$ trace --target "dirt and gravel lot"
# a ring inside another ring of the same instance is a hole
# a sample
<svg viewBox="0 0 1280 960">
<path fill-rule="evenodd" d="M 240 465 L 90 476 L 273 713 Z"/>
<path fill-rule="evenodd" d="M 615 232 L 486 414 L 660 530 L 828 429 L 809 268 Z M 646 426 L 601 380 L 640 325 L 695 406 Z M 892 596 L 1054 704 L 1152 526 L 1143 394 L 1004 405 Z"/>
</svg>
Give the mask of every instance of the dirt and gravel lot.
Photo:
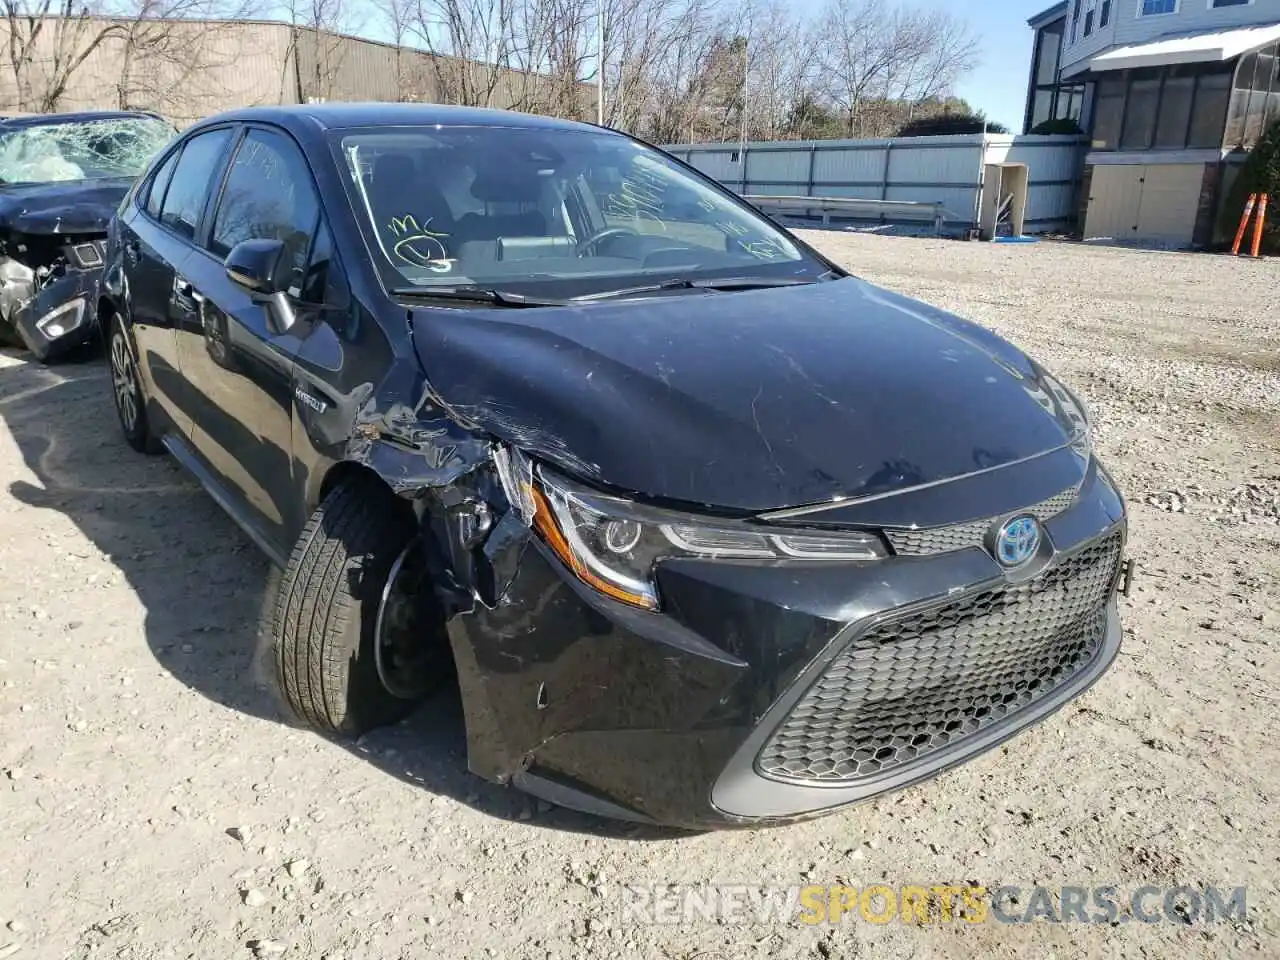
<svg viewBox="0 0 1280 960">
<path fill-rule="evenodd" d="M 255 622 L 271 588 L 267 566 L 241 534 L 172 462 L 133 455 L 118 437 L 102 363 L 42 369 L 6 352 L 0 365 L 0 957 L 230 958 L 273 955 L 340 958 L 624 956 L 718 960 L 759 957 L 1280 957 L 1280 743 L 1274 733 L 1280 697 L 1280 263 L 1056 244 L 1011 247 L 814 232 L 814 242 L 870 279 L 967 315 L 1010 337 L 1076 385 L 1093 407 L 1100 449 L 1131 500 L 1133 553 L 1143 565 L 1135 593 L 1122 604 L 1127 638 L 1120 660 L 1093 691 L 1011 745 L 925 784 L 833 817 L 785 829 L 690 836 L 616 825 L 537 805 L 465 773 L 457 703 L 445 700 L 355 746 L 333 743 L 283 722 L 260 669 Z M 847 925 L 838 929 L 799 923 L 639 925 L 622 921 L 619 884 L 1015 884 L 1247 886 L 1249 919 L 1210 926 L 1171 923 Z"/>
</svg>

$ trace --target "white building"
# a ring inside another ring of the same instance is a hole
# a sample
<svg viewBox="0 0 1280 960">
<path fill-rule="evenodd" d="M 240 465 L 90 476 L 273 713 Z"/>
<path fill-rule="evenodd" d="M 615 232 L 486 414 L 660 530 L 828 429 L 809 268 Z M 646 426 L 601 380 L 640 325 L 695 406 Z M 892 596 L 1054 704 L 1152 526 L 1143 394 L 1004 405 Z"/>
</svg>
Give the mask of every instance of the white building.
<svg viewBox="0 0 1280 960">
<path fill-rule="evenodd" d="M 1215 226 L 1223 198 L 1243 158 L 1269 123 L 1280 120 L 1280 0 L 1067 0 L 1030 19 L 1036 40 L 1025 120 L 1028 132 L 1049 119 L 1074 119 L 1089 138 L 1081 209 L 1084 238 L 1132 239 L 1181 246 L 1207 246 L 1215 240 Z"/>
</svg>

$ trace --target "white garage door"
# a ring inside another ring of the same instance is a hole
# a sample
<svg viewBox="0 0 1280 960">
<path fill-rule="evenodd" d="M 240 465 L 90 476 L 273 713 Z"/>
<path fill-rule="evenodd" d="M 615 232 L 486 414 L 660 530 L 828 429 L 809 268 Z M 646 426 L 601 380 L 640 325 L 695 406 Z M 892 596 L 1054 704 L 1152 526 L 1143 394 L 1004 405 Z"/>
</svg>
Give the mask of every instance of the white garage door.
<svg viewBox="0 0 1280 960">
<path fill-rule="evenodd" d="M 1127 239 L 1188 247 L 1192 242 L 1198 210 L 1204 167 L 1199 164 L 1157 164 L 1153 165 L 1100 165 L 1094 167 L 1085 230 L 1085 239 Z"/>
</svg>

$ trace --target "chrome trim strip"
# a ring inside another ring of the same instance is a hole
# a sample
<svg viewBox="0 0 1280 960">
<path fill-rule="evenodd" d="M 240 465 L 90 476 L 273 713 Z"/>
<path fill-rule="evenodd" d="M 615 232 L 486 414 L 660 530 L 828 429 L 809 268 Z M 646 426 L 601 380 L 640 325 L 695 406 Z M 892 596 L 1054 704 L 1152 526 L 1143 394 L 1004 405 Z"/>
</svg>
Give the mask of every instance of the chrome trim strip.
<svg viewBox="0 0 1280 960">
<path fill-rule="evenodd" d="M 761 520 L 784 520 L 811 515 L 846 506 L 871 502 L 927 489 L 1003 470 L 1058 453 L 1075 445 L 1079 439 L 1074 439 L 1053 448 L 1002 464 L 913 486 L 862 497 L 842 497 L 820 503 L 782 509 L 759 514 L 757 518 Z"/>
</svg>

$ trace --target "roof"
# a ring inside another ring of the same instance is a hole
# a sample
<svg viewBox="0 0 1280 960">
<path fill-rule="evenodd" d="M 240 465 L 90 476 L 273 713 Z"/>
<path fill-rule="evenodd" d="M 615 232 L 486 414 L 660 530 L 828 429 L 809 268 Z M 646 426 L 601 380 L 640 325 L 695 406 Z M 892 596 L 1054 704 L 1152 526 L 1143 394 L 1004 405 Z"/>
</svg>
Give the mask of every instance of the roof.
<svg viewBox="0 0 1280 960">
<path fill-rule="evenodd" d="M 297 104 L 265 106 L 240 109 L 205 118 L 204 123 L 232 120 L 262 120 L 288 125 L 302 121 L 320 129 L 337 129 L 353 127 L 411 125 L 498 126 L 566 130 L 601 130 L 595 125 L 508 110 L 456 106 L 427 103 L 352 102 L 333 102 L 321 104 Z"/>
<path fill-rule="evenodd" d="M 1092 71 L 1107 71 L 1143 67 L 1206 62 L 1223 62 L 1263 47 L 1280 39 L 1280 23 L 1232 29 L 1168 35 L 1146 43 L 1118 47 L 1094 57 L 1087 62 Z"/>
<path fill-rule="evenodd" d="M 1044 26 L 1044 25 L 1066 15 L 1068 11 L 1068 0 L 1064 0 L 1051 7 L 1029 18 L 1027 22 L 1030 27 L 1037 28 Z"/>
<path fill-rule="evenodd" d="M 107 111 L 91 111 L 56 113 L 28 113 L 0 114 L 0 126 L 12 128 L 113 119 L 134 119 L 139 118 L 164 119 L 153 113 L 141 111 Z"/>
</svg>

